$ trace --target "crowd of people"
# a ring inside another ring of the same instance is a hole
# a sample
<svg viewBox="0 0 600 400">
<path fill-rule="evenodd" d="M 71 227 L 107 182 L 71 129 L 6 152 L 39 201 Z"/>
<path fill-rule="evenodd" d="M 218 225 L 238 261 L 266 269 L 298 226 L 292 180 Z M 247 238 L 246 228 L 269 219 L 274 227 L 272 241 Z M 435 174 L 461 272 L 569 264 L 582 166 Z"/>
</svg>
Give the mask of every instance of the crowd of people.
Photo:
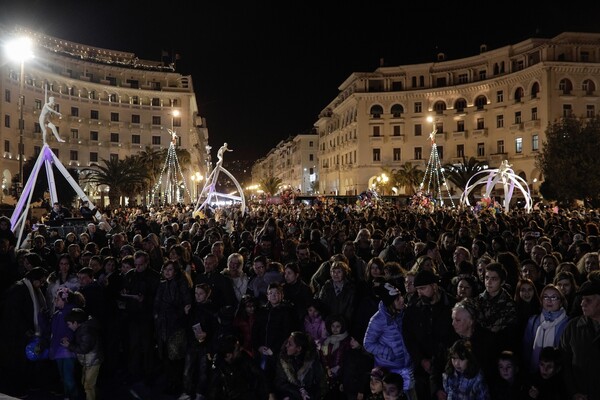
<svg viewBox="0 0 600 400">
<path fill-rule="evenodd" d="M 29 221 L 24 242 L 18 244 L 7 217 L 0 218 L 0 392 L 24 398 L 32 387 L 70 399 L 102 399 L 115 382 L 128 386 L 130 398 L 147 399 L 155 395 L 158 381 L 161 391 L 175 399 L 363 400 L 370 399 L 448 400 L 600 399 L 600 256 L 600 214 L 593 210 L 537 209 L 530 213 L 516 209 L 506 213 L 475 213 L 455 208 L 422 213 L 396 203 L 346 204 L 325 201 L 312 204 L 249 205 L 244 215 L 234 207 L 194 213 L 192 207 L 126 208 L 103 212 L 103 221 L 89 220 L 84 233 L 66 232 Z"/>
</svg>

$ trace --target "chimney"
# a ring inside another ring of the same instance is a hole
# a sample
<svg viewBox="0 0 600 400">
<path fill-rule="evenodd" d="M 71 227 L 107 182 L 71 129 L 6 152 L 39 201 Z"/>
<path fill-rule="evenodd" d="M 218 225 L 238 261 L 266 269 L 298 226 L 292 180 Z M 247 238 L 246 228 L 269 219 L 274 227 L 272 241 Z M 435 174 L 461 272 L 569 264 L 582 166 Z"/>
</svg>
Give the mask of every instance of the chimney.
<svg viewBox="0 0 600 400">
<path fill-rule="evenodd" d="M 487 50 L 487 45 L 485 44 L 481 44 L 480 47 L 480 54 L 486 52 Z"/>
<path fill-rule="evenodd" d="M 384 67 L 385 64 L 384 59 L 382 56 L 379 60 L 379 65 L 380 67 Z"/>
<path fill-rule="evenodd" d="M 445 60 L 445 54 L 442 52 L 441 52 L 437 54 L 437 61 L 440 62 Z"/>
</svg>

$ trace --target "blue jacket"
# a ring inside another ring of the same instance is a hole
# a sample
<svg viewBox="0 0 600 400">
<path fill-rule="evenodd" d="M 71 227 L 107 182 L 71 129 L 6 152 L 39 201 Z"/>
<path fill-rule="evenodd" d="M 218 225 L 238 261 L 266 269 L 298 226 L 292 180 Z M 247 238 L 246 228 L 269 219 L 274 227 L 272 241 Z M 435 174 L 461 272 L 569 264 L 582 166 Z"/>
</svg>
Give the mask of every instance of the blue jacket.
<svg viewBox="0 0 600 400">
<path fill-rule="evenodd" d="M 398 373 L 402 370 L 412 367 L 412 363 L 411 358 L 405 344 L 402 332 L 402 328 L 404 312 L 391 316 L 388 312 L 384 304 L 380 300 L 377 312 L 371 317 L 365 334 L 364 343 L 365 350 L 372 354 L 375 360 L 375 365 L 383 367 L 389 371 Z"/>
</svg>

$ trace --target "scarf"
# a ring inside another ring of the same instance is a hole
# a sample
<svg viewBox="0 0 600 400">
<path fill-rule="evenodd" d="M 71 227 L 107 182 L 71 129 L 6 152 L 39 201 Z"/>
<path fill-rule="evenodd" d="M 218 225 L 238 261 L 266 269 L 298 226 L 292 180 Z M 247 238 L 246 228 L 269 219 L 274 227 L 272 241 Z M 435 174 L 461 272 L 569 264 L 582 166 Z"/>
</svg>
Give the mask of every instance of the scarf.
<svg viewBox="0 0 600 400">
<path fill-rule="evenodd" d="M 567 318 L 566 312 L 563 307 L 559 310 L 554 312 L 542 312 L 540 319 L 540 324 L 537 329 L 533 345 L 533 348 L 541 348 L 549 346 L 555 347 L 554 343 L 555 339 L 556 327 Z"/>
<path fill-rule="evenodd" d="M 40 336 L 41 334 L 40 326 L 39 321 L 39 315 L 41 306 L 40 301 L 40 297 L 36 293 L 36 289 L 32 285 L 28 278 L 24 278 L 23 282 L 27 288 L 31 297 L 34 309 L 33 312 L 33 320 L 35 331 L 35 336 Z"/>
<path fill-rule="evenodd" d="M 331 354 L 335 352 L 338 348 L 341 341 L 348 337 L 348 331 L 335 335 L 331 335 L 325 339 L 321 348 L 324 355 Z"/>
</svg>

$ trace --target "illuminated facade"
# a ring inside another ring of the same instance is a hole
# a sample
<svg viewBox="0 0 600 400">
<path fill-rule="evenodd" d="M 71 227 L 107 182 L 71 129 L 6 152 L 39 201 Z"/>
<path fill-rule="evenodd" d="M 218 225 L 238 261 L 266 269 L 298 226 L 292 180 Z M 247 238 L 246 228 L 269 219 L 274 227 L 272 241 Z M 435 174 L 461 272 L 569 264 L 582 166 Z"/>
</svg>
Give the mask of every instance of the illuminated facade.
<svg viewBox="0 0 600 400">
<path fill-rule="evenodd" d="M 424 170 L 431 150 L 429 135 L 435 123 L 437 149 L 443 163 L 461 163 L 463 156 L 487 162 L 491 168 L 497 168 L 504 159 L 508 160 L 515 172 L 524 179 L 535 195 L 543 178 L 535 165 L 535 156 L 542 149 L 547 125 L 566 115 L 593 117 L 599 112 L 600 102 L 600 33 L 565 33 L 549 39 L 530 39 L 494 50 L 481 46 L 479 55 L 451 61 L 439 53 L 437 62 L 390 67 L 381 67 L 372 72 L 351 74 L 340 86 L 338 96 L 323 109 L 315 125 L 319 135 L 318 155 L 320 192 L 325 193 L 356 194 L 366 190 L 384 170 L 393 171 L 408 162 Z M 433 123 L 425 121 L 428 116 L 434 117 Z"/>
<path fill-rule="evenodd" d="M 26 35 L 33 40 L 34 59 L 25 63 L 21 82 L 20 66 L 1 53 L 0 80 L 3 96 L 0 105 L 3 122 L 0 126 L 0 138 L 3 148 L 0 168 L 5 189 L 19 170 L 19 143 L 20 139 L 18 99 L 22 95 L 24 99 L 23 118 L 23 145 L 24 161 L 37 156 L 43 146 L 38 117 L 47 95 L 55 98 L 62 118 L 54 120 L 65 143 L 60 143 L 49 134 L 48 144 L 65 167 L 80 170 L 98 163 L 103 159 L 121 159 L 147 149 L 159 150 L 168 148 L 172 138 L 168 130 L 172 128 L 177 132 L 178 147 L 189 151 L 191 158 L 187 171 L 191 183 L 191 176 L 197 172 L 205 176 L 208 132 L 199 113 L 191 77 L 176 73 L 173 64 L 139 59 L 132 53 L 104 49 L 67 41 L 24 29 L 0 27 L 0 37 L 3 42 L 13 37 Z M 97 201 L 103 188 L 82 187 L 89 197 Z M 191 202 L 187 193 L 184 201 Z"/>
</svg>

